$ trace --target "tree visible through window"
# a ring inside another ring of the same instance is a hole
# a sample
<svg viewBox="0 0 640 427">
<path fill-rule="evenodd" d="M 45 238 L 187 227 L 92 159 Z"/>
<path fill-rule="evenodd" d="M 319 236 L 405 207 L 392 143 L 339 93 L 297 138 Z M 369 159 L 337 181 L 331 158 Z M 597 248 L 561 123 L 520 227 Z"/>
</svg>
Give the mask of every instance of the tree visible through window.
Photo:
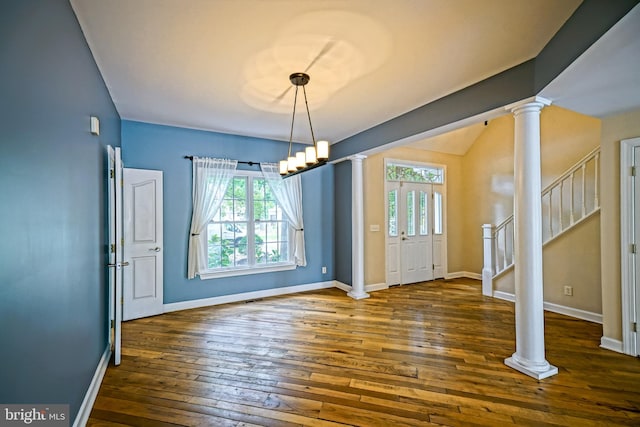
<svg viewBox="0 0 640 427">
<path fill-rule="evenodd" d="M 291 262 L 289 252 L 290 229 L 289 224 L 265 180 L 257 177 L 237 173 L 227 189 L 221 207 L 207 227 L 207 240 L 208 268 L 213 271 L 218 270 L 243 269 Z"/>
<path fill-rule="evenodd" d="M 441 184 L 444 182 L 443 169 L 438 167 L 416 166 L 401 164 L 388 163 L 386 167 L 386 181 L 420 182 Z"/>
</svg>

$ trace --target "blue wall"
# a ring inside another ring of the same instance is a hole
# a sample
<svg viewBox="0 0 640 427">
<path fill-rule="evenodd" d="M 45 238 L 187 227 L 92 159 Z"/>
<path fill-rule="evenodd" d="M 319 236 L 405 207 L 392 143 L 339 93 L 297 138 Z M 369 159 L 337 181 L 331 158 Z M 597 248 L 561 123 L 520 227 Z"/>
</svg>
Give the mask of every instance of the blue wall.
<svg viewBox="0 0 640 427">
<path fill-rule="evenodd" d="M 335 205 L 334 210 L 335 231 L 337 238 L 334 250 L 335 262 L 336 280 L 349 285 L 352 285 L 352 165 L 351 161 L 344 161 L 339 163 L 335 164 L 334 171 L 335 180 L 334 193 L 334 201 Z"/>
<path fill-rule="evenodd" d="M 192 162 L 183 158 L 187 155 L 221 157 L 247 161 L 263 161 L 276 162 L 286 154 L 287 144 L 282 142 L 130 121 L 122 121 L 122 138 L 123 160 L 125 167 L 134 168 L 162 170 L 164 175 L 164 303 L 170 303 L 330 280 L 334 280 L 333 263 L 333 166 L 325 166 L 302 174 L 304 220 L 308 266 L 289 271 L 205 280 L 186 278 L 188 237 L 191 215 L 191 196 Z M 257 166 L 239 165 L 239 169 L 259 170 Z M 321 266 L 327 266 L 327 274 L 321 274 Z"/>
<path fill-rule="evenodd" d="M 71 404 L 72 419 L 77 412 L 107 344 L 107 292 L 105 276 L 105 216 L 106 144 L 119 145 L 120 120 L 67 0 L 2 1 L 0 10 L 0 264 L 0 403 L 50 403 Z M 101 137 L 89 134 L 89 115 L 98 115 L 101 120 Z"/>
</svg>

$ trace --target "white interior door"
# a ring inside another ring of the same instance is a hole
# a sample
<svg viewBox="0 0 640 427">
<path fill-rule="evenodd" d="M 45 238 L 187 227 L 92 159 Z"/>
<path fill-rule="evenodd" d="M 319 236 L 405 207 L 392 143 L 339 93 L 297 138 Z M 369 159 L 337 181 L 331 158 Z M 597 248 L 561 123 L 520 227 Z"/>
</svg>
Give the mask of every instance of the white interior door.
<svg viewBox="0 0 640 427">
<path fill-rule="evenodd" d="M 127 320 L 161 314 L 163 309 L 163 176 L 161 171 L 134 169 L 125 168 L 123 173 L 124 187 L 123 195 L 124 199 L 124 262 L 129 264 L 124 268 L 123 279 L 123 320 Z"/>
<path fill-rule="evenodd" d="M 121 336 L 122 306 L 122 229 L 122 171 L 121 152 L 119 147 L 114 148 L 108 145 L 108 219 L 109 223 L 108 244 L 108 287 L 109 291 L 108 304 L 108 320 L 109 329 L 108 334 L 110 347 L 114 355 L 114 364 L 119 366 L 121 359 Z"/>
<path fill-rule="evenodd" d="M 633 162 L 636 172 L 633 178 L 633 197 L 632 210 L 633 238 L 636 248 L 631 255 L 634 269 L 633 282 L 633 295 L 631 295 L 634 302 L 632 313 L 630 313 L 630 318 L 636 327 L 631 329 L 630 335 L 632 350 L 636 350 L 631 354 L 640 355 L 640 345 L 638 338 L 638 315 L 640 312 L 640 263 L 638 259 L 639 253 L 638 247 L 640 247 L 640 172 L 640 146 L 633 146 Z"/>
</svg>

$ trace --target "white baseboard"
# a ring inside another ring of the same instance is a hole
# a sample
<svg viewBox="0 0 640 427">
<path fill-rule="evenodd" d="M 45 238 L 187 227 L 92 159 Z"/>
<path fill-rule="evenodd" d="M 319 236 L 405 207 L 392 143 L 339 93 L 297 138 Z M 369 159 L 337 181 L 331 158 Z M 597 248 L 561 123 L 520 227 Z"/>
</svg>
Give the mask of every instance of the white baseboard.
<svg viewBox="0 0 640 427">
<path fill-rule="evenodd" d="M 326 281 L 300 285 L 290 286 L 264 290 L 207 298 L 166 304 L 164 304 L 163 309 L 164 313 L 195 308 L 199 308 L 204 307 L 223 304 L 250 300 L 269 297 L 309 291 L 335 287 L 335 281 Z"/>
<path fill-rule="evenodd" d="M 515 302 L 515 295 L 510 293 L 497 290 L 493 290 L 493 297 L 499 299 L 508 301 L 513 302 Z"/>
<path fill-rule="evenodd" d="M 544 310 L 592 322 L 602 324 L 602 315 L 600 314 L 587 311 L 575 308 L 560 305 L 548 302 L 544 302 Z M 493 297 L 513 302 L 515 301 L 515 295 L 510 293 L 497 290 L 493 292 Z"/>
<path fill-rule="evenodd" d="M 348 291 L 349 293 L 352 289 L 351 285 L 346 284 L 342 282 L 335 280 L 332 282 L 334 283 L 334 287 L 338 288 L 348 293 Z"/>
<path fill-rule="evenodd" d="M 620 353 L 623 353 L 623 345 L 622 341 L 621 341 L 603 336 L 601 338 L 601 342 L 600 347 L 609 350 Z"/>
<path fill-rule="evenodd" d="M 482 280 L 482 276 L 480 273 L 476 273 L 465 271 L 460 271 L 458 272 L 450 272 L 445 275 L 445 279 L 467 278 L 478 280 Z"/>
<path fill-rule="evenodd" d="M 372 292 L 387 289 L 390 287 L 385 283 L 375 283 L 377 284 L 373 284 L 365 285 L 365 291 L 368 292 Z"/>
<path fill-rule="evenodd" d="M 111 352 L 110 345 L 107 346 L 99 362 L 91 382 L 79 410 L 72 427 L 81 427 L 86 425 L 97 396 L 111 356 Z"/>
</svg>

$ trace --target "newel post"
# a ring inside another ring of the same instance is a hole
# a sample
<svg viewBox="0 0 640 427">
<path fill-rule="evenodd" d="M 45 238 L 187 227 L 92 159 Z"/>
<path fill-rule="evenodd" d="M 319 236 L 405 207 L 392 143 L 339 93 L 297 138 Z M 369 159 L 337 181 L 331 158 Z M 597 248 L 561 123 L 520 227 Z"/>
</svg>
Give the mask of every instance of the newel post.
<svg viewBox="0 0 640 427">
<path fill-rule="evenodd" d="M 485 296 L 493 296 L 494 254 L 494 233 L 495 227 L 491 224 L 482 224 L 483 236 L 483 243 L 484 263 L 482 273 L 482 294 Z"/>
</svg>

